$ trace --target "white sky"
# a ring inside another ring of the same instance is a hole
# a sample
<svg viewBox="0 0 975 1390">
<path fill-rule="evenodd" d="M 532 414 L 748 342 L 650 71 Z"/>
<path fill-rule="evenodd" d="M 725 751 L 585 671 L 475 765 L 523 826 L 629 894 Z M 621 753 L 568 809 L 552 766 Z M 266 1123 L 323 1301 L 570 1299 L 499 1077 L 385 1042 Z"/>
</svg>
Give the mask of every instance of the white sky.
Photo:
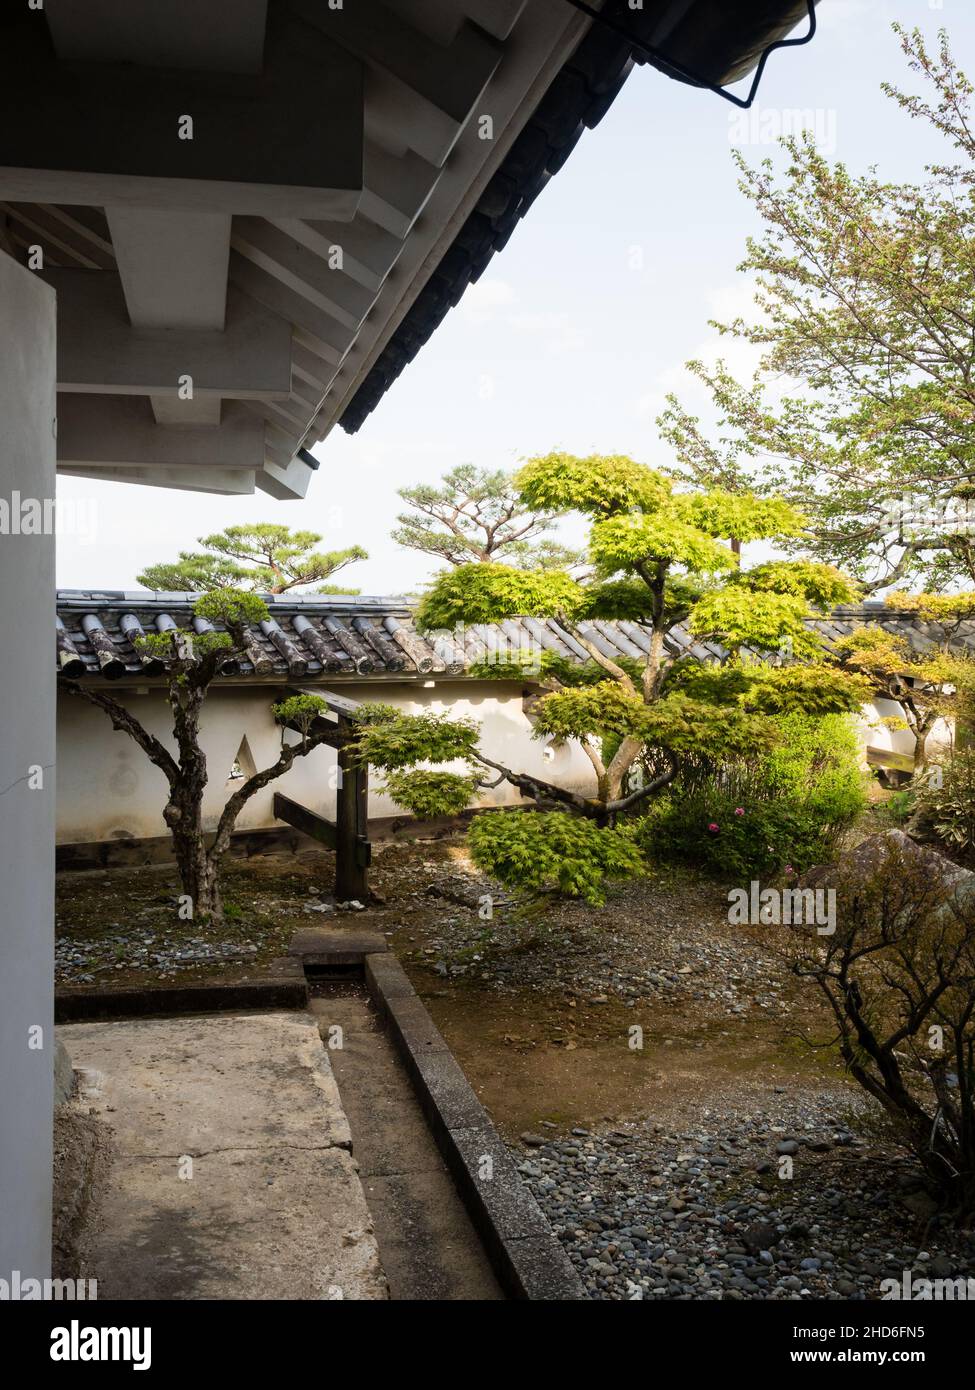
<svg viewBox="0 0 975 1390">
<path fill-rule="evenodd" d="M 342 574 L 364 593 L 401 593 L 421 585 L 437 565 L 389 540 L 399 505 L 396 487 L 434 480 L 458 462 L 510 469 L 521 458 L 549 451 L 624 453 L 666 468 L 668 455 L 654 424 L 667 390 L 677 390 L 695 411 L 706 415 L 706 400 L 682 368 L 688 357 L 723 354 L 732 366 L 748 369 L 748 352 L 726 340 L 719 346 L 707 320 L 748 310 L 747 288 L 735 270 L 756 220 L 736 186 L 731 144 L 741 144 L 752 161 L 776 152 L 769 139 L 793 110 L 810 111 L 825 151 L 859 172 L 873 164 L 892 179 L 920 178 L 924 160 L 944 151 L 878 90 L 884 78 L 911 85 L 890 21 L 919 26 L 932 40 L 940 26 L 949 29 L 956 58 L 975 78 L 975 7 L 970 0 L 821 0 L 818 36 L 810 46 L 771 55 L 755 112 L 743 114 L 717 96 L 670 81 L 651 69 L 637 68 L 597 130 L 586 133 L 479 283 L 471 288 L 355 436 L 336 428 L 316 451 L 322 462 L 303 501 L 279 502 L 266 496 L 228 498 L 68 478 L 59 479 L 58 501 L 74 506 L 83 526 L 58 538 L 58 582 L 61 587 L 133 588 L 138 569 L 194 546 L 197 537 L 230 524 L 264 519 L 319 531 L 327 549 L 361 543 L 371 556 Z"/>
</svg>

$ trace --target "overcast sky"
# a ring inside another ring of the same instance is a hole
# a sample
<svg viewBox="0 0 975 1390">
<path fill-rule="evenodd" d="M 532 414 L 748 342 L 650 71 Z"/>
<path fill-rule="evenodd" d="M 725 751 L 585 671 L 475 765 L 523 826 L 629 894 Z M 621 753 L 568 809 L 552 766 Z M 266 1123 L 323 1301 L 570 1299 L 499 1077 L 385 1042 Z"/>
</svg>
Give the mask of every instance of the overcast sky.
<svg viewBox="0 0 975 1390">
<path fill-rule="evenodd" d="M 398 594 L 419 586 L 437 566 L 391 542 L 400 486 L 431 480 L 461 461 L 510 469 L 522 458 L 551 450 L 620 453 L 667 467 L 668 451 L 658 440 L 655 422 L 667 390 L 677 390 L 701 414 L 706 404 L 682 368 L 688 357 L 717 355 L 708 320 L 748 309 L 747 289 L 735 269 L 755 221 L 736 184 L 730 149 L 737 143 L 755 160 L 775 151 L 769 141 L 790 111 L 808 110 L 825 151 L 860 172 L 874 163 L 885 178 L 914 179 L 940 147 L 879 91 L 882 80 L 910 81 L 890 21 L 916 24 L 932 36 L 946 26 L 958 61 L 975 77 L 975 7 L 970 0 L 821 0 L 818 37 L 807 47 L 771 55 L 756 110 L 743 114 L 713 94 L 683 86 L 648 68 L 636 68 L 602 124 L 586 134 L 477 285 L 471 288 L 356 436 L 336 428 L 316 450 L 321 462 L 304 501 L 278 502 L 265 495 L 229 498 L 67 478 L 59 479 L 58 499 L 79 504 L 94 522 L 94 534 L 62 534 L 58 541 L 58 582 L 61 587 L 133 588 L 137 571 L 149 562 L 173 559 L 201 535 L 234 523 L 267 519 L 322 532 L 327 548 L 361 543 L 371 556 L 344 573 L 364 593 Z M 749 354 L 725 342 L 720 351 L 744 372 Z"/>
</svg>

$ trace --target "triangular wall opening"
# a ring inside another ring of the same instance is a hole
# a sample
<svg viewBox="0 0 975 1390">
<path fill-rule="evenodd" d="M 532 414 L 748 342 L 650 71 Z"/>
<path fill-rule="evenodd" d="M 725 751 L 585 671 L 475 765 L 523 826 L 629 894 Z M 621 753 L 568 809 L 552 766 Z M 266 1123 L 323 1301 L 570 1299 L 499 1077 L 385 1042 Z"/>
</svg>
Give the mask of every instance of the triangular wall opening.
<svg viewBox="0 0 975 1390">
<path fill-rule="evenodd" d="M 242 739 L 236 755 L 227 778 L 228 784 L 238 784 L 254 775 L 258 771 L 245 734 Z"/>
</svg>

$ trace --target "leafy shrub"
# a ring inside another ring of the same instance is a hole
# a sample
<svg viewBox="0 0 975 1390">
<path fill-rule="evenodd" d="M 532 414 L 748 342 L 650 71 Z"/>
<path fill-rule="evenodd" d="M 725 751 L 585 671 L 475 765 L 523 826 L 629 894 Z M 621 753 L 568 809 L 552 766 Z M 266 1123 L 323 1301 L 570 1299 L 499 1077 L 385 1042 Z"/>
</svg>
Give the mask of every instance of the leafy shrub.
<svg viewBox="0 0 975 1390">
<path fill-rule="evenodd" d="M 194 614 L 213 623 L 225 625 L 229 628 L 257 623 L 268 618 L 269 611 L 265 602 L 258 595 L 229 587 L 215 589 L 201 596 L 194 605 Z"/>
<path fill-rule="evenodd" d="M 831 858 L 841 836 L 866 808 L 865 777 L 858 765 L 856 733 L 849 719 L 839 714 L 815 718 L 791 714 L 780 719 L 781 739 L 771 751 L 720 766 L 701 762 L 685 771 L 665 796 L 654 802 L 636 829 L 637 843 L 650 858 L 692 864 L 723 878 L 755 878 L 789 867 L 797 871 Z"/>
<path fill-rule="evenodd" d="M 474 864 L 507 887 L 535 896 L 552 891 L 583 899 L 596 907 L 604 903 L 606 880 L 638 876 L 644 871 L 640 852 L 629 833 L 600 828 L 591 820 L 560 811 L 547 812 L 520 810 L 485 812 L 475 819 L 469 831 L 469 847 Z"/>
<path fill-rule="evenodd" d="M 965 747 L 954 751 L 951 757 L 942 764 L 935 764 L 923 770 L 913 781 L 909 790 L 914 803 L 918 828 L 929 833 L 946 845 L 956 850 L 972 850 L 975 846 L 975 748 Z"/>
<path fill-rule="evenodd" d="M 425 631 L 440 628 L 451 630 L 459 623 L 492 623 L 501 617 L 527 614 L 550 616 L 564 611 L 572 614 L 583 601 L 583 590 L 572 577 L 559 571 L 524 571 L 504 564 L 475 562 L 443 570 L 417 608 L 415 619 L 418 630 Z"/>
<path fill-rule="evenodd" d="M 387 772 L 384 789 L 397 802 L 422 820 L 458 814 L 469 805 L 475 790 L 474 778 L 444 771 L 416 769 L 404 772 Z"/>
<path fill-rule="evenodd" d="M 362 765 L 368 764 L 386 771 L 411 767 L 421 762 L 447 762 L 468 757 L 476 746 L 480 730 L 476 722 L 468 718 L 451 718 L 445 714 L 435 713 L 403 714 L 388 706 L 365 706 L 358 712 L 355 720 L 359 733 L 348 743 L 354 759 Z"/>
<path fill-rule="evenodd" d="M 298 728 L 306 735 L 318 717 L 327 714 L 328 706 L 326 701 L 321 697 L 313 695 L 294 695 L 272 706 L 272 713 L 277 721 L 283 724 L 289 724 Z"/>
<path fill-rule="evenodd" d="M 909 788 L 903 788 L 894 792 L 887 800 L 884 805 L 886 816 L 890 823 L 896 825 L 901 825 L 909 821 L 914 814 L 915 808 L 914 796 Z"/>
</svg>

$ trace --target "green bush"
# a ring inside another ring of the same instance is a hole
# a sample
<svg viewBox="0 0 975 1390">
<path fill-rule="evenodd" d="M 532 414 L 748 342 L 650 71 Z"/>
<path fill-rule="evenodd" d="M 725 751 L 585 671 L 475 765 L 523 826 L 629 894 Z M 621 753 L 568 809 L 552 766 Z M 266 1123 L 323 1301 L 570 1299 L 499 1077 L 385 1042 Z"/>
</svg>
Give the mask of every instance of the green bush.
<svg viewBox="0 0 975 1390">
<path fill-rule="evenodd" d="M 641 856 L 628 827 L 623 831 L 600 828 L 592 821 L 568 812 L 513 811 L 489 811 L 475 818 L 468 833 L 471 857 L 479 869 L 505 885 L 531 897 L 554 891 L 600 906 L 605 901 L 605 880 L 638 876 L 644 871 Z"/>
<path fill-rule="evenodd" d="M 956 750 L 945 762 L 931 765 L 914 777 L 909 790 L 913 800 L 917 830 L 926 836 L 931 835 L 953 849 L 969 851 L 975 848 L 975 748 L 967 746 Z"/>
<path fill-rule="evenodd" d="M 914 814 L 915 808 L 915 799 L 913 793 L 909 787 L 905 787 L 893 792 L 884 804 L 883 809 L 887 819 L 892 825 L 899 826 L 909 822 Z"/>
<path fill-rule="evenodd" d="M 473 777 L 442 771 L 422 769 L 386 773 L 384 790 L 400 805 L 408 809 L 419 819 L 431 819 L 458 814 L 467 808 L 475 792 L 475 782 Z"/>
<path fill-rule="evenodd" d="M 721 878 L 752 879 L 790 868 L 798 872 L 831 858 L 842 835 L 866 809 L 866 777 L 858 766 L 856 734 L 850 719 L 840 714 L 817 718 L 789 714 L 778 721 L 782 736 L 774 749 L 747 761 L 727 763 L 719 767 L 702 762 L 682 774 L 666 795 L 654 802 L 636 830 L 636 841 L 651 860 L 692 864 Z"/>
</svg>

